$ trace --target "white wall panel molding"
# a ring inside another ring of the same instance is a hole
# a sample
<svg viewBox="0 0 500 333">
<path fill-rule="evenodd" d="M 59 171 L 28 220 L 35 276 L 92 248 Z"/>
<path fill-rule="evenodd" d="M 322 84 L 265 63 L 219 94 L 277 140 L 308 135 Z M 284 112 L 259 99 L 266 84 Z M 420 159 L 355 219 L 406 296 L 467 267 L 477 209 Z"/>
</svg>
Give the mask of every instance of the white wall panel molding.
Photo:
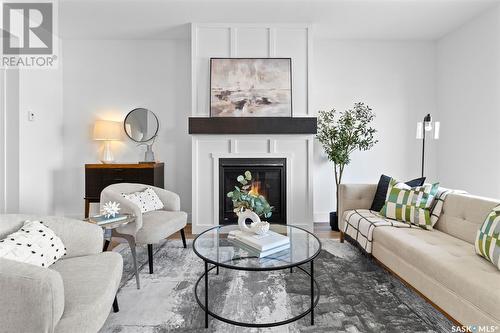
<svg viewBox="0 0 500 333">
<path fill-rule="evenodd" d="M 261 23 L 249 24 L 227 23 L 191 23 L 191 85 L 192 89 L 191 104 L 193 116 L 209 116 L 209 58 L 214 57 L 292 57 L 292 76 L 293 116 L 306 116 L 311 115 L 309 94 L 311 90 L 312 35 L 312 26 L 308 24 L 271 24 Z"/>
</svg>

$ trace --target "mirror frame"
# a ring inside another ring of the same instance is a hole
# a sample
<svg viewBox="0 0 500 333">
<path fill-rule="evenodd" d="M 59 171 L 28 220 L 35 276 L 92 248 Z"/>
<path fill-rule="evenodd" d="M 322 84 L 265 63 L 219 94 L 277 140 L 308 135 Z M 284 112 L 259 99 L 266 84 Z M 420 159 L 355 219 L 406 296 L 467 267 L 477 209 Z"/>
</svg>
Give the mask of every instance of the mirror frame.
<svg viewBox="0 0 500 333">
<path fill-rule="evenodd" d="M 123 127 L 124 131 L 129 138 L 133 141 L 135 142 L 142 143 L 148 142 L 152 140 L 157 136 L 159 129 L 159 120 L 155 113 L 149 109 L 142 107 L 138 107 L 140 108 L 135 108 L 127 113 L 127 114 L 123 122 Z M 154 116 L 156 120 L 157 126 L 156 130 L 153 136 L 147 140 L 138 141 L 131 137 L 127 131 L 126 126 L 126 124 L 127 120 L 131 113 L 137 110 L 141 110 L 140 109 L 146 110 L 152 113 Z"/>
</svg>

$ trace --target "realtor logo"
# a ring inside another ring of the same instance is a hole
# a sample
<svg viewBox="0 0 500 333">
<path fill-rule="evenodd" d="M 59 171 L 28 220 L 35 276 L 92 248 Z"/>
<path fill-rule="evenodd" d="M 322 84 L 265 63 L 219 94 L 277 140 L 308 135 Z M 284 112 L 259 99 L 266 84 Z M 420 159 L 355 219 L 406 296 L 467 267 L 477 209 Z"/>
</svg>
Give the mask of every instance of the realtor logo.
<svg viewBox="0 0 500 333">
<path fill-rule="evenodd" d="M 57 39 L 55 42 L 55 3 L 50 0 L 42 0 L 38 2 L 23 2 L 22 0 L 18 2 L 4 2 L 1 7 L 2 11 L 1 16 L 3 20 L 2 25 L 3 30 L 1 67 L 6 68 L 55 68 L 57 57 L 55 54 L 57 49 Z"/>
<path fill-rule="evenodd" d="M 53 3 L 3 3 L 3 30 L 4 34 L 3 45 L 3 54 L 52 54 L 53 38 Z"/>
</svg>

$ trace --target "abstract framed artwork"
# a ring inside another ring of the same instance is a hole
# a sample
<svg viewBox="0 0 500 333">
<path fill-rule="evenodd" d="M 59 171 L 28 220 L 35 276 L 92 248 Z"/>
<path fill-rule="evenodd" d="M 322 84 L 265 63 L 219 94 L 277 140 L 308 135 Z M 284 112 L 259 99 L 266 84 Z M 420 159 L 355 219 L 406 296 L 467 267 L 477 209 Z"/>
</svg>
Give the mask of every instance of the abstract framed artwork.
<svg viewBox="0 0 500 333">
<path fill-rule="evenodd" d="M 210 117 L 292 117 L 292 81 L 291 58 L 210 58 Z"/>
</svg>

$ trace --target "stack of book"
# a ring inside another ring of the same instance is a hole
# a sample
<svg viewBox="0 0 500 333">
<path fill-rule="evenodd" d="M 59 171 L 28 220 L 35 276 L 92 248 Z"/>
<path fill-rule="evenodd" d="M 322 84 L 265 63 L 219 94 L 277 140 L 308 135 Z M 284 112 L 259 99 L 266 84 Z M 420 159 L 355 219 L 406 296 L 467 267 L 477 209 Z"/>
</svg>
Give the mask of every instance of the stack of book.
<svg viewBox="0 0 500 333">
<path fill-rule="evenodd" d="M 91 222 L 101 226 L 108 224 L 126 220 L 128 217 L 128 215 L 122 215 L 118 214 L 113 217 L 108 217 L 107 219 L 105 215 L 101 215 L 93 216 L 89 219 L 90 221 Z"/>
<path fill-rule="evenodd" d="M 289 237 L 270 231 L 263 235 L 259 235 L 249 232 L 238 230 L 229 231 L 228 237 L 234 244 L 248 252 L 253 256 L 261 258 L 289 249 L 290 245 Z"/>
</svg>

